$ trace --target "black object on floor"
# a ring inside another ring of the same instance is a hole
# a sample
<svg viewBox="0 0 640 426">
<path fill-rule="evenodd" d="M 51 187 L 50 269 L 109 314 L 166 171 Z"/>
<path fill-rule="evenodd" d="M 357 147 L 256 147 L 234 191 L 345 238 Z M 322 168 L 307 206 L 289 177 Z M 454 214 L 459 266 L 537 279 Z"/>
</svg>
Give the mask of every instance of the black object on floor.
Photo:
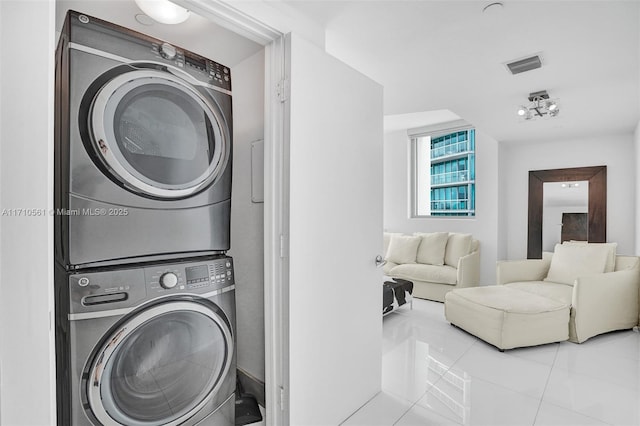
<svg viewBox="0 0 640 426">
<path fill-rule="evenodd" d="M 253 395 L 245 393 L 241 383 L 239 379 L 237 379 L 236 386 L 235 413 L 235 426 L 241 426 L 262 421 L 262 416 L 256 399 Z"/>
</svg>

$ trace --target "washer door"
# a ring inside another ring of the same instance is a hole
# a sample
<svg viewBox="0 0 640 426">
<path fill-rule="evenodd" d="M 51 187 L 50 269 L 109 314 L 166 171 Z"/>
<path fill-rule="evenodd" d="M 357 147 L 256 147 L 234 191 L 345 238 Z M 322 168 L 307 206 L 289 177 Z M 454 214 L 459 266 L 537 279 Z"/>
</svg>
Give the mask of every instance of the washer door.
<svg viewBox="0 0 640 426">
<path fill-rule="evenodd" d="M 184 198 L 199 192 L 215 181 L 225 168 L 229 155 L 229 138 L 223 117 L 217 105 L 184 80 L 166 71 L 148 68 L 138 69 L 129 66 L 126 71 L 108 80 L 94 95 L 87 120 L 93 151 L 115 180 L 133 192 L 153 198 Z"/>
<path fill-rule="evenodd" d="M 230 368 L 234 349 L 231 329 L 225 316 L 215 307 L 192 301 L 174 301 L 154 305 L 126 318 L 103 342 L 93 359 L 87 366 L 85 386 L 89 407 L 95 417 L 104 425 L 150 426 L 155 425 L 175 425 L 180 424 L 197 413 L 220 387 Z"/>
</svg>

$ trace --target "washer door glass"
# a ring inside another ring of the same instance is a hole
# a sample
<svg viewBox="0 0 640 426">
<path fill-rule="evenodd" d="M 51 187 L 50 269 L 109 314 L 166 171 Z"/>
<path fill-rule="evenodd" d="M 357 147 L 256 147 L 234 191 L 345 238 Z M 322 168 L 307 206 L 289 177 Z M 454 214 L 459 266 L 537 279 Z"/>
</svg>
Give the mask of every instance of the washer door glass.
<svg viewBox="0 0 640 426">
<path fill-rule="evenodd" d="M 97 419 L 104 424 L 139 425 L 168 425 L 179 424 L 197 413 L 221 384 L 229 369 L 233 352 L 232 335 L 226 322 L 214 311 L 199 303 L 179 301 L 161 304 L 143 311 L 124 322 L 105 342 L 91 365 L 87 387 L 89 405 Z"/>
<path fill-rule="evenodd" d="M 99 90 L 94 99 L 89 119 L 95 151 L 116 179 L 133 191 L 157 198 L 180 198 L 196 193 L 214 181 L 226 164 L 229 146 L 222 116 L 216 104 L 183 80 L 169 73 L 156 70 L 146 69 L 126 72 L 110 80 Z"/>
</svg>

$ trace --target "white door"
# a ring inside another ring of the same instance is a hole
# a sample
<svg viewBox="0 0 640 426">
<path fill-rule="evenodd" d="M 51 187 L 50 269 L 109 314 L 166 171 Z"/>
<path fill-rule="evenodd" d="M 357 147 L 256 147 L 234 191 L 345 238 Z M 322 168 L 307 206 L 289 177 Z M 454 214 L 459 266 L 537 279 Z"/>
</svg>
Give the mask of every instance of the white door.
<svg viewBox="0 0 640 426">
<path fill-rule="evenodd" d="M 382 185 L 383 99 L 380 85 L 296 35 L 287 36 L 290 94 L 287 107 L 290 115 L 289 138 L 289 336 L 289 420 L 291 425 L 337 425 L 381 390 L 382 288 L 382 272 L 375 264 L 375 257 L 382 251 Z"/>
</svg>

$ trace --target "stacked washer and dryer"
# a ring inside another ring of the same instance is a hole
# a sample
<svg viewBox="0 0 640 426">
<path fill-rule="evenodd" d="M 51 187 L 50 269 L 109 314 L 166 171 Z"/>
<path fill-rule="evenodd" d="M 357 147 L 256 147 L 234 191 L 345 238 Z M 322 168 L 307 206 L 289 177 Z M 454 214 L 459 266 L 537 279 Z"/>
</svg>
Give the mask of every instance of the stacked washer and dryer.
<svg viewBox="0 0 640 426">
<path fill-rule="evenodd" d="M 57 413 L 59 425 L 233 425 L 235 401 L 235 299 L 233 261 L 228 257 L 230 226 L 232 128 L 230 71 L 226 66 L 153 38 L 77 12 L 68 12 L 56 54 L 55 209 Z"/>
</svg>

